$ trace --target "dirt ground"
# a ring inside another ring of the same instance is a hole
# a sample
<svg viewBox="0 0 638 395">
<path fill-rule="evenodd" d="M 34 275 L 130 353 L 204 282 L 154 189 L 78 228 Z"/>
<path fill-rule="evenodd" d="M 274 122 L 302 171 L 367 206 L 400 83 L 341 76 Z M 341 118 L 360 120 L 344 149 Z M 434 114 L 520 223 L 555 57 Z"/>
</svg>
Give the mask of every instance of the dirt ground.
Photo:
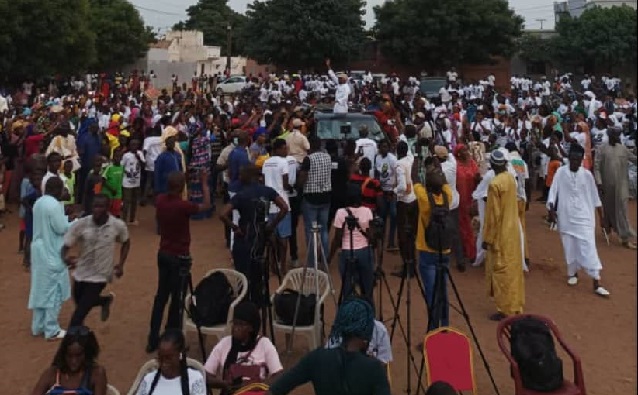
<svg viewBox="0 0 638 395">
<path fill-rule="evenodd" d="M 591 282 L 587 280 L 572 288 L 567 285 L 564 260 L 558 234 L 548 230 L 542 219 L 544 208 L 540 203 L 533 203 L 527 217 L 527 223 L 532 269 L 526 277 L 526 311 L 551 317 L 558 325 L 565 339 L 582 358 L 585 380 L 589 395 L 637 394 L 636 363 L 637 354 L 636 327 L 636 253 L 622 248 L 614 235 L 611 246 L 607 246 L 599 230 L 597 235 L 600 256 L 604 266 L 603 283 L 613 294 L 608 301 L 592 294 Z M 106 367 L 109 382 L 123 393 L 127 392 L 141 365 L 153 356 L 144 352 L 152 301 L 156 285 L 156 253 L 158 238 L 153 231 L 153 210 L 147 207 L 139 213 L 141 225 L 130 229 L 132 246 L 124 277 L 109 286 L 117 295 L 110 320 L 105 323 L 99 322 L 99 310 L 92 311 L 86 323 L 95 330 L 102 348 L 100 362 Z M 57 344 L 30 335 L 31 312 L 26 308 L 29 290 L 29 276 L 20 265 L 22 257 L 17 254 L 18 244 L 17 209 L 2 220 L 8 226 L 0 234 L 0 288 L 2 295 L 0 299 L 0 344 L 3 388 L 13 388 L 12 393 L 29 393 L 42 371 L 52 360 Z M 509 374 L 509 367 L 496 342 L 496 324 L 486 319 L 494 310 L 494 305 L 485 294 L 483 268 L 469 268 L 466 273 L 451 272 L 501 394 L 513 394 L 513 382 Z M 194 258 L 193 276 L 197 282 L 209 269 L 229 266 L 229 252 L 225 249 L 221 222 L 217 218 L 192 223 L 192 254 Z M 412 287 L 412 352 L 419 365 L 421 355 L 415 347 L 423 338 L 427 320 L 425 305 L 414 281 Z M 398 332 L 393 341 L 394 361 L 391 366 L 393 394 L 400 394 L 406 391 L 406 344 Z M 474 368 L 479 394 L 495 394 L 479 354 L 475 351 Z M 290 366 L 305 352 L 306 344 L 302 338 L 297 338 L 292 355 L 281 352 L 284 366 Z M 469 335 L 469 329 L 461 315 L 451 310 L 451 324 Z M 389 272 L 400 264 L 399 255 L 385 254 L 384 268 Z M 68 322 L 73 308 L 72 301 L 64 303 L 60 319 L 63 326 Z M 392 315 L 387 290 L 383 287 L 384 318 L 391 321 Z M 195 334 L 188 335 L 192 358 L 201 358 Z M 572 378 L 572 363 L 563 355 L 565 377 Z M 334 304 L 330 298 L 326 308 L 328 325 L 334 316 Z M 388 276 L 393 295 L 397 294 L 399 279 Z M 630 202 L 631 223 L 636 226 L 636 203 Z M 296 394 L 313 394 L 307 385 L 297 390 Z M 280 333 L 276 338 L 277 345 L 283 350 L 284 337 Z M 416 392 L 416 373 L 412 372 L 412 395 Z M 333 266 L 332 277 L 338 287 L 340 282 Z M 207 353 L 212 349 L 214 339 L 207 341 Z M 452 303 L 458 306 L 454 296 L 450 295 Z M 405 302 L 400 316 L 405 317 Z M 273 277 L 271 290 L 277 285 Z"/>
</svg>

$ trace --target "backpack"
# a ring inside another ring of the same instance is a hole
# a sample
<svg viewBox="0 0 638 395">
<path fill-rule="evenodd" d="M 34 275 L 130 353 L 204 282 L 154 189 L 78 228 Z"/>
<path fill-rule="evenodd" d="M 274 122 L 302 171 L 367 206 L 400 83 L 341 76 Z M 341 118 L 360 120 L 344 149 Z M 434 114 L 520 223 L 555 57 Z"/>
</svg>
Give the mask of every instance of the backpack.
<svg viewBox="0 0 638 395">
<path fill-rule="evenodd" d="M 548 326 L 543 322 L 533 318 L 524 318 L 513 323 L 510 332 L 510 343 L 512 356 L 518 365 L 523 387 L 530 390 L 541 392 L 551 392 L 563 386 L 563 376 L 562 361 L 557 355 L 555 348 L 553 336 Z"/>
<path fill-rule="evenodd" d="M 275 294 L 274 303 L 275 313 L 278 319 L 278 322 L 284 325 L 293 325 L 293 323 L 297 301 L 300 297 L 299 307 L 295 324 L 298 326 L 306 326 L 314 324 L 316 301 L 316 295 L 313 293 L 306 295 L 300 294 L 298 291 L 290 289 L 286 289 L 281 293 Z"/>
<path fill-rule="evenodd" d="M 221 272 L 216 272 L 201 280 L 195 289 L 193 297 L 190 302 L 189 313 L 194 323 L 199 326 L 212 326 L 226 323 L 229 309 L 234 297 L 234 291 L 226 276 Z"/>
<path fill-rule="evenodd" d="M 452 233 L 447 224 L 447 218 L 449 214 L 449 207 L 447 194 L 443 191 L 443 204 L 436 204 L 434 197 L 429 191 L 427 194 L 430 206 L 430 220 L 425 230 L 425 240 L 428 246 L 433 249 L 439 251 L 444 251 L 451 248 L 451 243 Z"/>
</svg>

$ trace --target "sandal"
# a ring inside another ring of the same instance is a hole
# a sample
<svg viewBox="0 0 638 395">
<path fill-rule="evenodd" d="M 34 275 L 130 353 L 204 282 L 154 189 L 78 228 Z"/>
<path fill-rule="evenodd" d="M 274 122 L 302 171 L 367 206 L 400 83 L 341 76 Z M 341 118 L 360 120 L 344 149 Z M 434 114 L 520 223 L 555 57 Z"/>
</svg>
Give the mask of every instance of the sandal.
<svg viewBox="0 0 638 395">
<path fill-rule="evenodd" d="M 624 247 L 631 250 L 636 250 L 637 248 L 637 247 L 636 243 L 627 241 L 628 242 L 623 242 L 622 245 Z"/>
</svg>

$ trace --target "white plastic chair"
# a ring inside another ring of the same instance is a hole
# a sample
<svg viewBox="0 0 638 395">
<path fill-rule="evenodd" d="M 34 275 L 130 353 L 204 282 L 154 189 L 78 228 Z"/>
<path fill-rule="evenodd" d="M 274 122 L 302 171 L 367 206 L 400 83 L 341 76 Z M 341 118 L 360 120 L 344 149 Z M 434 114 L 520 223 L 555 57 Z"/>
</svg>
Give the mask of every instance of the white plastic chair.
<svg viewBox="0 0 638 395">
<path fill-rule="evenodd" d="M 116 388 L 111 385 L 107 385 L 107 388 L 106 395 L 120 395 L 120 393 Z"/>
<path fill-rule="evenodd" d="M 209 327 L 201 326 L 200 328 L 203 335 L 216 337 L 218 341 L 231 333 L 231 329 L 234 313 L 234 309 L 246 296 L 248 284 L 247 278 L 240 272 L 230 269 L 215 269 L 208 272 L 204 277 L 204 278 L 208 277 L 214 273 L 219 272 L 223 273 L 228 280 L 236 296 L 231 304 L 229 309 L 226 323 Z M 184 332 L 193 331 L 197 331 L 197 328 L 195 324 L 190 318 L 185 308 L 183 317 L 184 321 Z M 191 295 L 188 293 L 185 299 L 188 307 L 190 305 Z"/>
<path fill-rule="evenodd" d="M 158 362 L 155 358 L 146 362 L 140 369 L 136 378 L 127 395 L 136 395 L 138 389 L 143 379 L 147 374 L 157 370 L 159 366 Z M 203 365 L 198 361 L 187 357 L 187 366 L 194 369 L 199 371 L 206 380 L 206 372 Z M 107 392 L 107 395 L 119 395 L 119 392 Z M 108 391 L 111 391 L 112 386 Z"/>
<path fill-rule="evenodd" d="M 303 277 L 304 268 L 297 268 L 288 272 L 283 280 L 281 285 L 270 298 L 274 306 L 274 301 L 275 295 L 283 293 L 284 290 L 289 289 L 294 290 L 301 293 L 303 287 L 303 295 L 307 295 L 316 293 L 319 296 L 316 304 L 313 324 L 306 326 L 295 325 L 294 334 L 306 337 L 311 351 L 317 348 L 321 345 L 321 334 L 323 324 L 321 320 L 321 311 L 325 300 L 328 296 L 330 292 L 330 287 L 328 275 L 322 271 L 316 271 L 312 268 L 307 268 L 305 279 Z M 285 325 L 279 322 L 276 313 L 273 308 L 273 325 L 274 329 L 286 333 L 286 346 L 289 352 L 290 344 L 289 340 L 293 332 L 293 325 Z M 317 279 L 319 288 L 317 291 Z"/>
</svg>

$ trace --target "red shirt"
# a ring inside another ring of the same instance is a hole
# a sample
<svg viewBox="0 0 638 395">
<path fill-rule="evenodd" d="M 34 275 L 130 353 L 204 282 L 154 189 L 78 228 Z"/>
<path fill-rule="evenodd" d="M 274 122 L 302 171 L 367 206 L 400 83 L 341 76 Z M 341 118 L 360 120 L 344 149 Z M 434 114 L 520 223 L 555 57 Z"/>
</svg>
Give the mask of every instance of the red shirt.
<svg viewBox="0 0 638 395">
<path fill-rule="evenodd" d="M 156 214 L 158 222 L 160 235 L 160 244 L 159 251 L 171 255 L 175 256 L 190 255 L 190 217 L 199 211 L 197 204 L 182 200 L 180 196 L 161 194 L 156 198 Z"/>
<path fill-rule="evenodd" d="M 369 208 L 373 211 L 377 209 L 377 198 L 384 194 L 379 181 L 373 178 L 364 176 L 360 174 L 355 173 L 351 175 L 351 176 L 349 181 L 354 184 L 361 185 L 362 191 L 362 206 Z"/>
<path fill-rule="evenodd" d="M 28 159 L 34 154 L 39 153 L 39 147 L 40 143 L 44 140 L 44 134 L 37 134 L 29 136 L 25 140 L 25 155 Z"/>
</svg>

